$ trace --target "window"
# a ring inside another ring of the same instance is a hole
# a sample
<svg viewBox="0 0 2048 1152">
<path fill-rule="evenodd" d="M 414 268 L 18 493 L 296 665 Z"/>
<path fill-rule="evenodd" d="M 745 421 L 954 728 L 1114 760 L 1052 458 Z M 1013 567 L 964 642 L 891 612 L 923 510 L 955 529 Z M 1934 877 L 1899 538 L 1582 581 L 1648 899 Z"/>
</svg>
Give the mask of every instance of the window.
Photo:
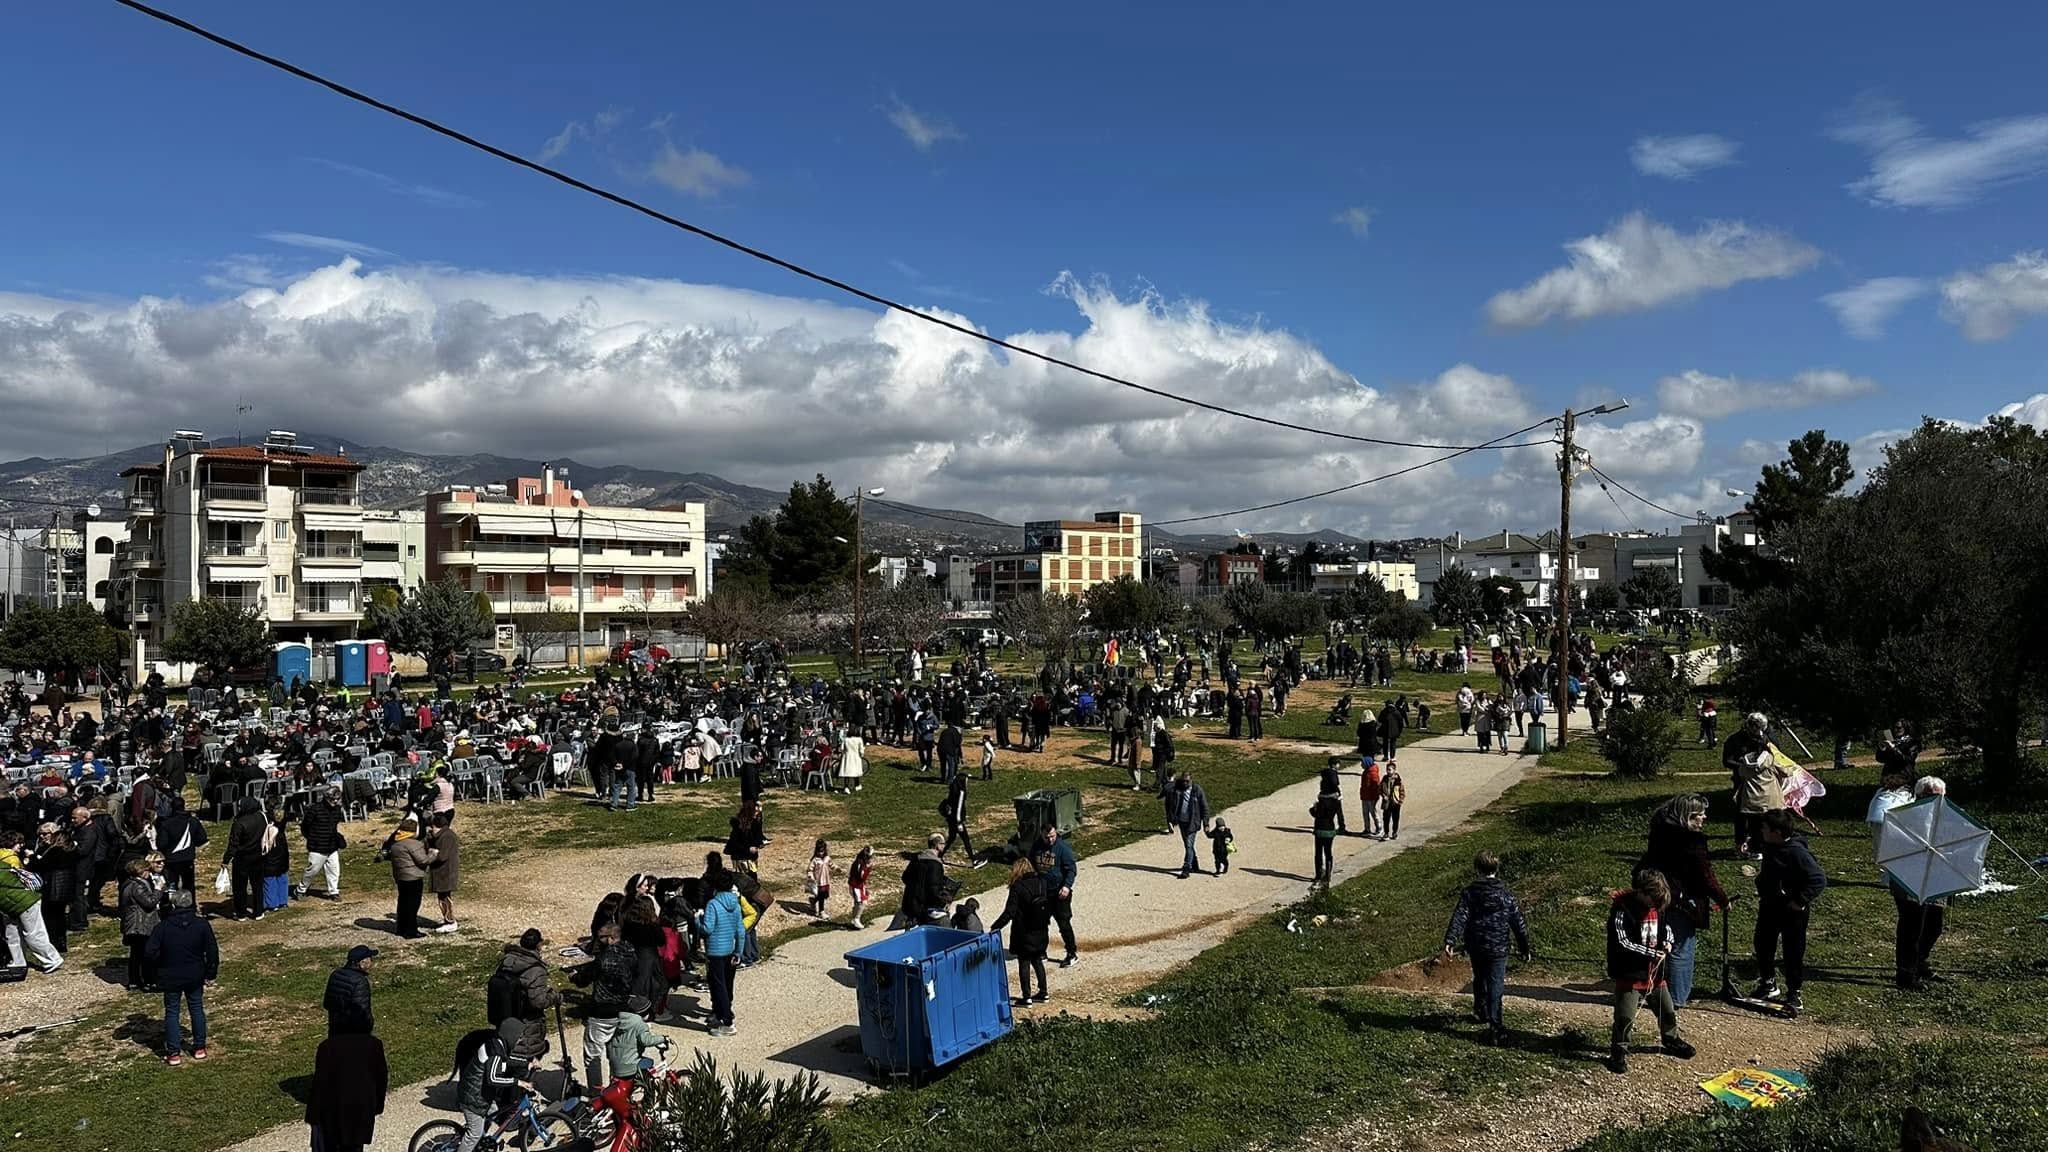
<svg viewBox="0 0 2048 1152">
<path fill-rule="evenodd" d="M 1089 579 L 1098 581 L 1103 579 L 1103 563 L 1100 561 L 1089 561 Z"/>
<path fill-rule="evenodd" d="M 284 575 L 275 575 L 272 580 L 273 594 L 280 596 L 289 596 L 290 590 L 289 577 Z"/>
<path fill-rule="evenodd" d="M 1066 550 L 1069 554 L 1076 555 L 1081 554 L 1083 545 L 1081 536 L 1070 534 L 1066 536 Z"/>
<path fill-rule="evenodd" d="M 94 550 L 96 554 L 109 555 L 113 553 L 115 549 L 114 542 L 111 537 L 101 537 L 95 543 Z"/>
<path fill-rule="evenodd" d="M 1097 536 L 1089 538 L 1089 555 L 1094 556 L 1101 556 L 1103 553 L 1103 541 L 1101 537 Z"/>
<path fill-rule="evenodd" d="M 280 542 L 287 542 L 290 538 L 290 526 L 288 521 L 273 521 L 272 532 L 272 540 Z"/>
<path fill-rule="evenodd" d="M 94 591 L 94 598 L 100 600 L 104 600 L 108 598 L 109 593 L 110 581 L 102 580 L 96 583 Z"/>
<path fill-rule="evenodd" d="M 406 555 L 408 559 L 417 559 L 417 545 L 408 544 L 406 547 Z"/>
</svg>

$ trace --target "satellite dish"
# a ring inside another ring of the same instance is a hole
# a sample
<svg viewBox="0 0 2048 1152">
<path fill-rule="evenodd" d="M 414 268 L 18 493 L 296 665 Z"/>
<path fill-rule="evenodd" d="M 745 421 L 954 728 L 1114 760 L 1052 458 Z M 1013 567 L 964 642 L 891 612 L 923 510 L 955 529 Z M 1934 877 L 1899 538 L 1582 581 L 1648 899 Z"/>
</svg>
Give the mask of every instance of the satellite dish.
<svg viewBox="0 0 2048 1152">
<path fill-rule="evenodd" d="M 102 511 L 101 505 L 96 502 L 87 505 L 85 510 L 89 518 L 97 518 L 101 515 Z"/>
</svg>

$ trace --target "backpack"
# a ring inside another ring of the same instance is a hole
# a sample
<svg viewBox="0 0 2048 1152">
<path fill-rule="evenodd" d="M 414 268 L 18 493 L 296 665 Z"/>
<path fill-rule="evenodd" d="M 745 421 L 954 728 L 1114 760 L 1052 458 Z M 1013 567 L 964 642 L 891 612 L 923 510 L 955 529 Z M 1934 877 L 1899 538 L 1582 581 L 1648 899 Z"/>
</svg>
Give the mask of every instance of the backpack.
<svg viewBox="0 0 2048 1152">
<path fill-rule="evenodd" d="M 523 988 L 517 974 L 508 969 L 501 967 L 490 976 L 486 986 L 487 1018 L 494 1027 L 507 1018 L 523 1017 L 522 1009 L 526 999 Z"/>
</svg>

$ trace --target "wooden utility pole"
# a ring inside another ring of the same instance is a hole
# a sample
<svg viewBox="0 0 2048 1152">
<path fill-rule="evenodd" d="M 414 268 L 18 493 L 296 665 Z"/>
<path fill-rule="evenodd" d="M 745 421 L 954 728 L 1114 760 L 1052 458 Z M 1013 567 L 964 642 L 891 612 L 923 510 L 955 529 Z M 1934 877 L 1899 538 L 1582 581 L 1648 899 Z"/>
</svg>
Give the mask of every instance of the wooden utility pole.
<svg viewBox="0 0 2048 1152">
<path fill-rule="evenodd" d="M 1556 636 L 1553 650 L 1554 690 L 1558 697 L 1555 747 L 1562 749 L 1567 744 L 1570 715 L 1568 687 L 1570 672 L 1572 585 L 1573 566 L 1570 519 L 1572 488 L 1575 468 L 1574 455 L 1574 435 L 1577 415 L 1567 408 L 1562 417 L 1562 449 L 1559 461 L 1561 480 L 1560 518 L 1556 588 Z"/>
<path fill-rule="evenodd" d="M 577 508 L 577 540 L 575 584 L 576 592 L 576 626 L 577 630 L 576 651 L 576 667 L 579 672 L 584 668 L 586 660 L 585 645 L 585 594 L 584 549 L 585 533 L 584 509 L 580 504 Z"/>
<path fill-rule="evenodd" d="M 864 639 L 862 601 L 864 579 L 863 524 L 863 505 L 865 486 L 856 485 L 856 525 L 853 545 L 855 549 L 853 581 L 853 651 L 856 676 L 864 674 Z"/>
</svg>

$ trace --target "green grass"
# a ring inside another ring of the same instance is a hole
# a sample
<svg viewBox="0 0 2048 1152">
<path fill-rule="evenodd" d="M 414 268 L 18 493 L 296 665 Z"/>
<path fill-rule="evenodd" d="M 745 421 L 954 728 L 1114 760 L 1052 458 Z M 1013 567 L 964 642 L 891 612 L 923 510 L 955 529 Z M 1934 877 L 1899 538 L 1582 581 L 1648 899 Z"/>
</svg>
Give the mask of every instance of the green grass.
<svg viewBox="0 0 2048 1152">
<path fill-rule="evenodd" d="M 1710 829 L 1727 848 L 1726 784 L 1715 751 L 1681 748 L 1673 769 L 1716 774 L 1641 782 L 1611 778 L 1588 740 L 1543 762 L 1565 774 L 1535 778 L 1512 789 L 1461 833 L 1411 849 L 1334 890 L 1247 928 L 1133 998 L 1157 1013 L 1138 1020 L 1033 1022 L 925 1088 L 859 1100 L 835 1119 L 835 1130 L 850 1146 L 935 1150 L 1019 1141 L 1071 1149 L 1234 1149 L 1263 1143 L 1284 1146 L 1322 1125 L 1359 1115 L 1389 1122 L 1444 1106 L 1441 1100 L 1532 1093 L 1569 1062 L 1575 1076 L 1605 1039 L 1574 1034 L 1525 1037 L 1514 1051 L 1480 1047 L 1455 1004 L 1359 990 L 1382 971 L 1433 955 L 1475 849 L 1492 849 L 1529 915 L 1539 980 L 1591 982 L 1604 976 L 1603 921 L 1610 893 L 1625 883 L 1655 805 L 1680 790 L 1700 790 L 1714 800 Z M 1813 844 L 1837 884 L 1815 908 L 1807 1005 L 1816 1019 L 1896 1030 L 1964 1028 L 2038 1045 L 2048 1024 L 2048 933 L 2032 920 L 2041 910 L 2038 892 L 1962 902 L 1936 960 L 1970 972 L 1934 994 L 1906 995 L 1889 987 L 1892 903 L 1876 882 L 1861 817 L 1873 780 L 1868 772 L 1827 773 L 1831 794 L 1812 809 L 1824 832 Z M 2048 838 L 2048 807 L 2032 794 L 1973 804 L 1973 774 L 1956 766 L 1951 777 L 1960 801 L 2022 844 Z M 1986 1105 L 1984 1132 L 2036 1134 L 2046 1113 L 2037 1068 L 2018 1105 Z M 1895 1147 L 1895 1142 L 1757 1141 L 1728 1147 L 1818 1150 Z M 1720 1148 L 1724 1144 L 1645 1141 L 1598 1146 L 1602 1152 Z M 2015 1057 L 1988 1048 L 1973 1073 L 2011 1078 Z M 1738 971 L 1746 978 L 1751 900 L 1736 910 Z M 1710 992 L 1718 962 L 1718 934 L 1701 948 L 1698 984 Z M 1754 893 L 1733 860 L 1716 862 L 1731 892 Z M 1848 1110 L 1858 1090 L 1844 1087 L 1833 1107 Z M 2036 1138 L 1985 1147 L 2048 1147 Z"/>
</svg>

